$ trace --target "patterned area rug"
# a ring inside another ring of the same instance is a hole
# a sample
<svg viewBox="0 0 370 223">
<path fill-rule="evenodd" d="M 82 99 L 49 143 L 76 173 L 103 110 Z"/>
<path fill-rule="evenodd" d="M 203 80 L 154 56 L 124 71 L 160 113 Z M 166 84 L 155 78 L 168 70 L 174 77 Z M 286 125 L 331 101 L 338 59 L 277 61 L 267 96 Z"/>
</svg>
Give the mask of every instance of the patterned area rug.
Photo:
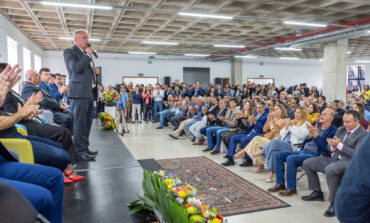
<svg viewBox="0 0 370 223">
<path fill-rule="evenodd" d="M 286 207 L 291 206 L 274 196 L 228 170 L 220 165 L 205 157 L 201 156 L 202 157 L 194 157 L 157 160 L 158 163 L 168 172 L 176 174 L 180 177 L 181 180 L 190 184 L 198 190 L 198 195 L 205 198 L 208 203 L 213 203 L 221 214 L 225 216 L 265 210 Z"/>
</svg>

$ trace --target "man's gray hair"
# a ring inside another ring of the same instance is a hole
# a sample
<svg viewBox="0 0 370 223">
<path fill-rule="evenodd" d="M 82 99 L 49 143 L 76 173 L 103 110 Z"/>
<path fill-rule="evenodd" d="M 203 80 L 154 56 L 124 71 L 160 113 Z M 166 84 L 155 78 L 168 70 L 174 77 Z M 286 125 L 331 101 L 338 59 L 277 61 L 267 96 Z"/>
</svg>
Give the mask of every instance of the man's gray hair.
<svg viewBox="0 0 370 223">
<path fill-rule="evenodd" d="M 74 38 L 77 34 L 79 34 L 83 32 L 87 34 L 88 33 L 87 30 L 81 29 L 76 30 L 74 32 L 74 36 L 73 34 Z"/>
<path fill-rule="evenodd" d="M 24 75 L 25 75 L 25 78 L 27 82 L 30 78 L 32 78 L 33 75 L 32 72 L 37 72 L 35 70 L 29 69 L 31 70 L 27 70 Z"/>
</svg>

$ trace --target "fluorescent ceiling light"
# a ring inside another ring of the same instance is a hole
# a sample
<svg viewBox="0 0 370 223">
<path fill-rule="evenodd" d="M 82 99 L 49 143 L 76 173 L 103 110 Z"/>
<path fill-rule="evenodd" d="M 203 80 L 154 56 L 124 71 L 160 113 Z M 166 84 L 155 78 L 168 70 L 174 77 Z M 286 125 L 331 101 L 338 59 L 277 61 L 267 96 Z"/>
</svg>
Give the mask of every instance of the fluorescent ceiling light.
<svg viewBox="0 0 370 223">
<path fill-rule="evenodd" d="M 58 37 L 58 39 L 65 40 L 74 40 L 74 38 L 72 37 Z M 89 39 L 89 41 L 96 42 L 103 41 L 100 39 L 93 38 Z"/>
<path fill-rule="evenodd" d="M 230 20 L 234 18 L 231 16 L 225 16 L 219 15 L 207 14 L 193 13 L 179 12 L 178 14 L 182 16 L 198 17 L 205 18 L 223 19 L 228 19 Z"/>
<path fill-rule="evenodd" d="M 370 60 L 356 60 L 358 61 L 354 61 L 357 63 L 370 63 Z"/>
<path fill-rule="evenodd" d="M 301 22 L 289 21 L 284 21 L 284 24 L 294 25 L 307 26 L 320 27 L 324 27 L 328 26 L 326 24 L 312 23 Z"/>
<path fill-rule="evenodd" d="M 319 59 L 319 61 L 324 61 L 324 59 Z"/>
<path fill-rule="evenodd" d="M 215 47 L 226 48 L 243 48 L 246 46 L 240 45 L 227 45 L 217 44 L 212 45 Z"/>
<path fill-rule="evenodd" d="M 210 55 L 206 54 L 184 54 L 185 56 L 194 57 L 206 57 Z"/>
<path fill-rule="evenodd" d="M 142 41 L 143 44 L 147 44 L 158 45 L 177 45 L 180 43 L 172 42 L 166 42 L 150 41 Z"/>
<path fill-rule="evenodd" d="M 275 50 L 288 51 L 302 51 L 302 49 L 292 48 L 288 48 L 276 47 Z"/>
<path fill-rule="evenodd" d="M 41 3 L 44 5 L 60 6 L 65 7 L 69 7 L 84 8 L 95 9 L 110 10 L 114 8 L 111 6 L 106 6 L 90 4 L 84 4 L 74 3 L 70 3 L 56 2 L 42 1 Z"/>
<path fill-rule="evenodd" d="M 279 57 L 279 59 L 290 60 L 299 60 L 299 58 L 295 57 Z"/>
<path fill-rule="evenodd" d="M 254 59 L 258 57 L 256 56 L 250 55 L 247 55 L 243 56 L 233 56 L 236 58 L 247 58 Z"/>
<path fill-rule="evenodd" d="M 367 33 L 370 33 L 370 30 L 368 30 Z"/>
<path fill-rule="evenodd" d="M 128 51 L 129 54 L 134 54 L 149 55 L 154 55 L 157 53 L 153 52 L 142 52 Z"/>
</svg>

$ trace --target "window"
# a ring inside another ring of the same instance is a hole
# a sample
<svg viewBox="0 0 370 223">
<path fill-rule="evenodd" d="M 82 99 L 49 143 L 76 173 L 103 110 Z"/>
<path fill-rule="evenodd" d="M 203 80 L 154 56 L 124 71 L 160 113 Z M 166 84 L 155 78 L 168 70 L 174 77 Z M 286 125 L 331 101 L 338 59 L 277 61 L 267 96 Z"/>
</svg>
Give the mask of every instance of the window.
<svg viewBox="0 0 370 223">
<path fill-rule="evenodd" d="M 7 39 L 7 48 L 8 60 L 8 64 L 12 65 L 12 66 L 18 63 L 17 45 L 17 42 L 8 36 Z"/>
<path fill-rule="evenodd" d="M 10 64 L 11 66 L 15 66 L 13 65 L 18 64 L 18 59 L 17 44 L 18 46 L 17 42 L 8 36 L 7 39 L 7 46 L 8 64 Z M 13 87 L 13 89 L 14 91 L 19 92 L 19 86 L 18 84 Z"/>
<path fill-rule="evenodd" d="M 37 72 L 41 69 L 42 64 L 41 59 L 39 56 L 35 55 L 34 56 L 34 67 Z"/>
<path fill-rule="evenodd" d="M 30 50 L 26 49 L 28 48 L 23 48 L 23 72 L 25 73 L 27 70 L 32 69 L 31 62 L 31 54 Z"/>
</svg>

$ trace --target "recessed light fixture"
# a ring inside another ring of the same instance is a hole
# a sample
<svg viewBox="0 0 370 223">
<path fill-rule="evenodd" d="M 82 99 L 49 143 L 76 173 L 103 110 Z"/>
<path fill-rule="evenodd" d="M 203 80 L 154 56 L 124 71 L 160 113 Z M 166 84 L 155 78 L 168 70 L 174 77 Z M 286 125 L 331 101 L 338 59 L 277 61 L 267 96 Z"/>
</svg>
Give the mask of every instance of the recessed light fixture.
<svg viewBox="0 0 370 223">
<path fill-rule="evenodd" d="M 205 18 L 223 19 L 227 19 L 229 20 L 233 19 L 233 17 L 231 16 L 216 15 L 210 14 L 208 14 L 192 13 L 182 12 L 177 13 L 182 16 L 196 17 Z"/>
<path fill-rule="evenodd" d="M 286 48 L 280 47 L 276 47 L 275 50 L 286 51 L 302 51 L 302 49 L 292 48 Z"/>
<path fill-rule="evenodd" d="M 356 60 L 358 61 L 354 61 L 357 63 L 370 63 L 370 60 Z"/>
<path fill-rule="evenodd" d="M 351 51 L 348 51 L 347 54 L 351 54 Z"/>
<path fill-rule="evenodd" d="M 299 60 L 299 58 L 295 57 L 279 57 L 279 59 L 288 60 Z"/>
<path fill-rule="evenodd" d="M 172 42 L 167 42 L 151 41 L 142 41 L 143 44 L 158 45 L 177 45 L 180 43 Z"/>
<path fill-rule="evenodd" d="M 224 48 L 243 48 L 246 46 L 240 45 L 229 45 L 217 44 L 212 45 L 215 47 Z"/>
<path fill-rule="evenodd" d="M 210 55 L 206 54 L 184 54 L 185 56 L 194 57 L 206 57 Z"/>
<path fill-rule="evenodd" d="M 148 55 L 154 55 L 157 53 L 153 52 L 140 52 L 132 51 L 128 51 L 129 54 L 133 54 Z"/>
<path fill-rule="evenodd" d="M 243 56 L 233 56 L 236 58 L 247 58 L 254 59 L 258 57 L 256 56 L 250 55 L 247 55 Z"/>
<path fill-rule="evenodd" d="M 81 4 L 77 3 L 57 2 L 41 1 L 42 4 L 45 5 L 59 6 L 63 7 L 67 7 L 84 8 L 95 9 L 110 10 L 114 8 L 111 6 L 96 5 L 92 4 Z"/>
<path fill-rule="evenodd" d="M 74 38 L 72 37 L 58 37 L 58 39 L 65 40 L 74 40 Z M 92 38 L 90 39 L 89 40 L 89 41 L 96 42 L 102 41 L 102 39 Z"/>
<path fill-rule="evenodd" d="M 370 33 L 370 30 L 368 30 L 367 33 Z"/>
<path fill-rule="evenodd" d="M 312 23 L 301 22 L 291 21 L 284 21 L 284 24 L 295 25 L 306 26 L 321 27 L 327 27 L 327 25 L 326 24 Z"/>
</svg>

